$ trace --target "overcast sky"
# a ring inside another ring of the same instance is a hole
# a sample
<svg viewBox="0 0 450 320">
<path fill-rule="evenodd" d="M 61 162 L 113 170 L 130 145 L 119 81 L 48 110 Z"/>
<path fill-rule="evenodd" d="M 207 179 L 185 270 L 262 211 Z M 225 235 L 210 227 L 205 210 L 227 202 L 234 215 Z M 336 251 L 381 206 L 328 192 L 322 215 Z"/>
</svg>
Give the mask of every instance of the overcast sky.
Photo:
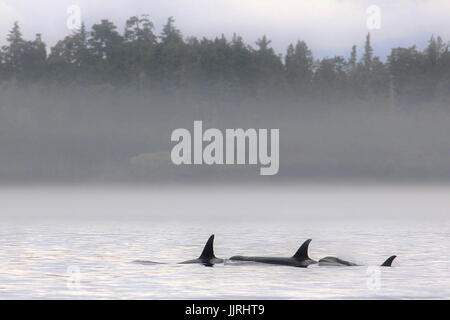
<svg viewBox="0 0 450 320">
<path fill-rule="evenodd" d="M 67 8 L 71 5 L 78 5 L 81 10 L 81 17 L 88 27 L 104 18 L 114 21 L 122 32 L 126 18 L 134 15 L 148 13 L 158 33 L 168 16 L 174 16 L 177 26 L 183 31 L 184 36 L 213 37 L 224 33 L 228 38 L 235 32 L 243 36 L 247 42 L 253 44 L 262 35 L 267 35 L 272 41 L 272 45 L 277 52 L 285 52 L 287 45 L 300 39 L 306 41 L 316 56 L 348 55 L 352 45 L 356 44 L 361 48 L 368 30 L 367 21 L 373 27 L 377 27 L 377 14 L 367 9 L 375 4 L 380 10 L 380 28 L 371 30 L 375 54 L 384 58 L 393 46 L 408 46 L 416 43 L 421 50 L 432 34 L 441 35 L 445 41 L 450 40 L 450 0 L 358 0 L 167 0 L 163 1 L 147 0 L 0 0 L 0 44 L 4 44 L 7 33 L 16 19 L 20 22 L 24 35 L 30 39 L 36 33 L 42 33 L 44 41 L 50 46 L 71 32 L 66 26 L 68 17 Z"/>
</svg>

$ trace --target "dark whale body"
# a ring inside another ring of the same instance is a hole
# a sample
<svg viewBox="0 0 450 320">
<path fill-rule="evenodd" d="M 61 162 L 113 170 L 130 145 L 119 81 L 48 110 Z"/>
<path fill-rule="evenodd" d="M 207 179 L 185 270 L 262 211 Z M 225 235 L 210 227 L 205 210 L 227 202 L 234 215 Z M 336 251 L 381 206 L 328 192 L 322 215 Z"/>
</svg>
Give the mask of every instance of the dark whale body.
<svg viewBox="0 0 450 320">
<path fill-rule="evenodd" d="M 199 258 L 178 263 L 181 264 L 202 264 L 206 266 L 213 266 L 214 264 L 223 263 L 224 261 L 225 260 L 215 257 L 214 252 L 213 245 L 214 239 L 214 235 L 211 235 L 208 240 Z"/>
<path fill-rule="evenodd" d="M 319 266 L 358 266 L 357 264 L 347 261 L 340 259 L 336 257 L 332 257 L 328 256 L 330 257 L 326 257 L 319 260 Z M 393 261 L 396 257 L 395 255 L 394 255 L 390 257 L 380 266 L 386 267 L 390 267 Z"/>
<path fill-rule="evenodd" d="M 318 263 L 310 258 L 309 259 L 308 253 L 308 249 L 311 239 L 306 240 L 292 257 L 274 257 L 242 256 L 234 256 L 229 259 L 235 261 L 243 261 L 256 262 L 268 264 L 280 265 L 297 267 L 301 267 L 305 268 L 311 264 Z"/>
</svg>

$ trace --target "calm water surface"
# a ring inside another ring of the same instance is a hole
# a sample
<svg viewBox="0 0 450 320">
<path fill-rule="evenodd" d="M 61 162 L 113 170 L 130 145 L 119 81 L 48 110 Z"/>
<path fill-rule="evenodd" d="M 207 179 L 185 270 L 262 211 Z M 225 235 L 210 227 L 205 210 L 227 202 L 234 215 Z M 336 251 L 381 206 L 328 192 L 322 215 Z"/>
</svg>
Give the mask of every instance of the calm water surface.
<svg viewBox="0 0 450 320">
<path fill-rule="evenodd" d="M 2 216 L 0 234 L 0 299 L 161 299 L 165 298 L 176 299 L 308 299 L 312 298 L 329 299 L 343 298 L 358 299 L 450 298 L 450 221 L 445 215 L 431 218 L 399 216 L 395 218 L 313 217 L 294 213 L 301 205 L 291 199 L 292 214 L 277 217 L 276 213 L 270 217 L 248 216 L 235 211 L 229 215 L 216 215 L 210 220 L 208 216 L 163 218 L 152 212 L 152 206 L 147 207 L 148 214 L 137 216 L 91 217 L 87 214 L 79 218 Z M 215 247 L 216 257 L 227 258 L 233 255 L 270 255 L 291 256 L 305 239 L 312 238 L 309 255 L 315 260 L 330 254 L 364 265 L 356 267 L 321 267 L 314 265 L 306 269 L 256 264 L 243 265 L 229 261 L 211 268 L 198 265 L 176 265 L 180 261 L 198 257 L 209 234 L 216 234 Z M 391 268 L 367 268 L 380 264 L 393 253 L 399 256 Z M 33 206 L 44 205 L 51 209 L 50 201 L 38 204 L 35 200 L 20 205 L 33 211 Z M 109 211 L 123 210 L 123 203 L 107 207 Z M 156 265 L 136 263 L 136 260 L 164 262 Z M 143 203 L 127 202 L 141 207 Z M 70 206 L 71 200 L 61 202 Z M 110 203 L 118 200 L 111 197 Z"/>
</svg>

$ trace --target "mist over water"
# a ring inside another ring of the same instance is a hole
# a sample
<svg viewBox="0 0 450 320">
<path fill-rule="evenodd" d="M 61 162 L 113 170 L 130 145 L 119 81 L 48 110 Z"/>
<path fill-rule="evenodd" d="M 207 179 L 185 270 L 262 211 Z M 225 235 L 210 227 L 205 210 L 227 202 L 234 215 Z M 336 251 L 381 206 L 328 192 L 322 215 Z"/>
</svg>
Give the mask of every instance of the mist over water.
<svg viewBox="0 0 450 320">
<path fill-rule="evenodd" d="M 296 107 L 283 100 L 271 103 L 262 101 L 253 105 L 211 102 L 200 106 L 188 100 L 182 102 L 172 100 L 154 101 L 152 95 L 142 94 L 135 96 L 133 91 L 116 96 L 88 97 L 81 91 L 79 96 L 64 96 L 59 99 L 43 99 L 28 93 L 23 93 L 24 102 L 13 108 L 8 106 L 0 110 L 5 116 L 0 119 L 3 133 L 0 137 L 2 149 L 0 160 L 0 177 L 4 184 L 107 184 L 111 183 L 146 184 L 208 182 L 213 179 L 221 183 L 232 182 L 272 183 L 340 180 L 345 181 L 371 181 L 431 183 L 446 183 L 450 179 L 449 154 L 450 115 L 448 110 L 409 106 L 399 107 L 354 105 L 342 103 L 326 106 Z M 223 165 L 177 166 L 172 163 L 169 154 L 176 143 L 170 141 L 171 132 L 179 127 L 193 131 L 194 120 L 202 120 L 204 129 L 215 128 L 222 130 L 235 128 L 280 129 L 280 168 L 277 176 L 261 179 L 257 165 L 237 166 Z"/>
<path fill-rule="evenodd" d="M 132 187 L 117 186 L 53 187 L 27 187 L 1 188 L 0 198 L 3 208 L 0 217 L 4 219 L 37 221 L 41 219 L 69 220 L 138 219 L 147 219 L 175 221 L 230 219 L 237 219 L 244 222 L 248 219 L 276 220 L 280 219 L 351 218 L 366 220 L 387 219 L 399 219 L 412 220 L 416 218 L 430 218 L 443 219 L 447 218 L 450 201 L 447 196 L 450 190 L 447 185 L 421 186 L 408 185 L 320 184 L 273 186 L 250 185 L 243 186 L 192 186 Z"/>
</svg>

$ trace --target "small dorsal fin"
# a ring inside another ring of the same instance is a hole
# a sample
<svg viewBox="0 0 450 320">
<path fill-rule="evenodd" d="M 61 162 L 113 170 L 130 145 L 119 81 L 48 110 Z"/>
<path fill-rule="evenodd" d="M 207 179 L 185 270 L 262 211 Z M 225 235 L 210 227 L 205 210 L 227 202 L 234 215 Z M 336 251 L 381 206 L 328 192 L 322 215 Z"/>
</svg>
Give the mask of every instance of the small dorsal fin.
<svg viewBox="0 0 450 320">
<path fill-rule="evenodd" d="M 293 257 L 296 258 L 309 259 L 308 253 L 308 249 L 309 245 L 312 240 L 313 239 L 308 239 L 302 244 Z"/>
<path fill-rule="evenodd" d="M 211 235 L 206 243 L 201 255 L 200 256 L 199 258 L 209 259 L 215 257 L 214 252 L 213 245 L 214 239 L 214 235 Z"/>
<path fill-rule="evenodd" d="M 380 266 L 389 267 L 390 267 L 393 261 L 393 260 L 398 256 L 394 255 L 390 257 Z"/>
</svg>

